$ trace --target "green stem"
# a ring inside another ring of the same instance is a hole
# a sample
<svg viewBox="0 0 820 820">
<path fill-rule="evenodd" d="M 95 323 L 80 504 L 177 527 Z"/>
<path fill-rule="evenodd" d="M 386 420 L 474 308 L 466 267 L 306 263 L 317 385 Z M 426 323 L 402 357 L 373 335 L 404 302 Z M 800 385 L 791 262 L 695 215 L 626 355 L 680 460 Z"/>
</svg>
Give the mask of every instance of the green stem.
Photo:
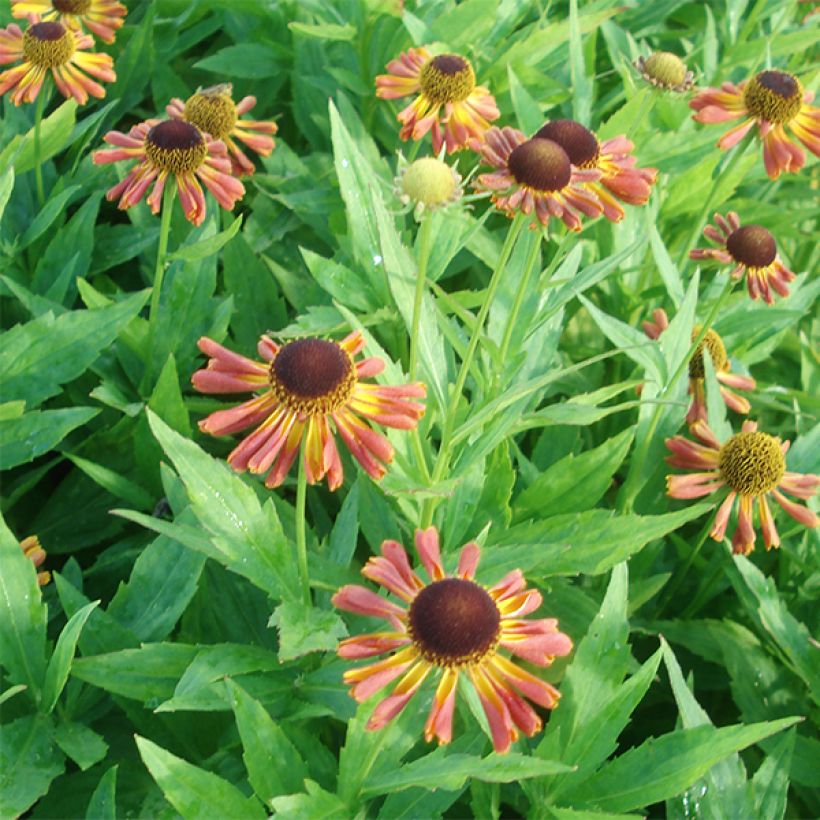
<svg viewBox="0 0 820 820">
<path fill-rule="evenodd" d="M 431 238 L 432 214 L 428 213 L 424 215 L 420 226 L 418 240 L 419 249 L 418 256 L 418 266 L 413 308 L 408 373 L 411 382 L 416 380 L 420 322 L 423 305 L 427 271 L 431 248 Z"/>
<path fill-rule="evenodd" d="M 509 230 L 490 280 L 485 298 L 479 311 L 449 402 L 443 423 L 441 443 L 431 479 L 433 485 L 440 481 L 449 464 L 457 410 L 486 319 L 510 257 L 516 240 L 530 217 L 523 214 L 518 214 Z M 425 501 L 421 518 L 421 527 L 426 529 L 431 523 L 436 502 L 436 498 L 430 498 Z"/>
<path fill-rule="evenodd" d="M 157 320 L 161 291 L 165 270 L 174 195 L 174 185 L 171 184 L 171 179 L 166 181 L 162 202 L 160 231 L 153 283 L 149 316 L 149 320 L 152 334 Z"/>
<path fill-rule="evenodd" d="M 37 197 L 39 206 L 42 207 L 45 202 L 45 196 L 42 172 L 42 164 L 41 157 L 42 153 L 41 142 L 41 124 L 49 87 L 47 81 L 44 81 L 37 98 L 37 102 L 35 111 L 34 130 L 34 165 Z"/>
<path fill-rule="evenodd" d="M 627 479 L 622 488 L 618 501 L 618 509 L 622 512 L 631 512 L 635 498 L 640 488 L 639 481 L 643 475 L 646 458 L 659 423 L 665 403 L 658 402 L 653 413 L 646 434 L 636 449 Z M 697 348 L 711 328 L 720 309 L 731 292 L 734 281 L 729 278 L 721 293 L 715 301 L 709 314 L 687 352 L 657 398 L 662 399 L 664 395 L 674 388 L 680 378 L 688 368 L 689 361 Z"/>
<path fill-rule="evenodd" d="M 708 518 L 706 523 L 702 530 L 694 547 L 691 551 L 685 563 L 678 571 L 665 590 L 661 599 L 658 604 L 655 617 L 659 619 L 678 591 L 701 550 L 712 527 L 712 520 Z"/>
<path fill-rule="evenodd" d="M 306 504 L 306 496 L 307 478 L 305 466 L 306 435 L 303 439 L 298 458 L 298 471 L 295 513 L 295 531 L 297 554 L 297 560 L 304 602 L 307 606 L 311 606 L 311 600 L 307 556 L 305 508 Z"/>
</svg>

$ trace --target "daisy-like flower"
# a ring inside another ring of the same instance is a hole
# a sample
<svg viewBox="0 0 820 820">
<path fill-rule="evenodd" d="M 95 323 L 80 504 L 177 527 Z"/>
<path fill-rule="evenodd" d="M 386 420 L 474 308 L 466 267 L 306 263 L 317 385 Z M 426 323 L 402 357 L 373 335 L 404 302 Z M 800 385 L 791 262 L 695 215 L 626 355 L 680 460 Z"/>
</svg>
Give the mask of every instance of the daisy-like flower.
<svg viewBox="0 0 820 820">
<path fill-rule="evenodd" d="M 717 143 L 719 148 L 728 149 L 736 145 L 756 123 L 763 143 L 764 164 L 769 178 L 777 179 L 782 172 L 796 173 L 804 166 L 805 153 L 789 138 L 785 126 L 816 156 L 820 156 L 820 109 L 809 105 L 815 94 L 805 91 L 795 75 L 776 70 L 768 70 L 757 73 L 752 79 L 736 85 L 727 81 L 719 88 L 708 88 L 695 96 L 688 105 L 697 112 L 692 118 L 701 123 L 720 123 L 742 117 L 743 122 L 729 130 Z"/>
<path fill-rule="evenodd" d="M 636 168 L 636 158 L 631 155 L 635 145 L 623 135 L 601 142 L 592 131 L 574 120 L 565 119 L 548 122 L 534 136 L 551 140 L 561 146 L 567 154 L 573 166 L 583 170 L 598 170 L 601 174 L 600 181 L 586 183 L 586 187 L 593 192 L 604 208 L 604 216 L 618 223 L 624 216 L 624 211 L 617 199 L 632 205 L 644 205 L 648 201 L 652 185 L 656 182 L 658 171 L 654 168 Z"/>
<path fill-rule="evenodd" d="M 412 205 L 416 219 L 420 219 L 425 211 L 441 209 L 455 203 L 462 197 L 462 177 L 455 169 L 439 158 L 427 157 L 418 159 L 409 164 L 400 153 L 399 158 L 399 172 L 394 181 L 394 192 L 404 205 Z"/>
<path fill-rule="evenodd" d="M 84 27 L 108 44 L 114 43 L 116 31 L 123 25 L 128 9 L 117 0 L 11 0 L 11 15 L 16 18 L 26 17 L 32 14 L 38 15 L 44 20 L 54 20 L 78 32 Z"/>
<path fill-rule="evenodd" d="M 192 383 L 199 392 L 213 394 L 259 392 L 254 398 L 234 408 L 215 412 L 199 423 L 200 430 L 213 435 L 227 435 L 252 427 L 257 427 L 229 454 L 228 463 L 238 472 L 267 473 L 266 487 L 281 486 L 305 438 L 305 464 L 307 481 L 313 484 L 327 476 L 329 489 L 334 490 L 343 482 L 343 469 L 330 423 L 369 476 L 380 480 L 393 457 L 393 448 L 385 437 L 371 428 L 364 419 L 392 428 L 413 429 L 424 412 L 424 405 L 412 400 L 425 397 L 427 388 L 421 383 L 387 386 L 364 383 L 360 380 L 380 374 L 385 363 L 376 357 L 353 361 L 365 344 L 361 333 L 356 330 L 339 343 L 312 337 L 293 340 L 281 346 L 262 335 L 257 349 L 264 362 L 258 362 L 232 352 L 204 336 L 198 343 L 199 349 L 210 357 L 207 367 L 193 374 Z"/>
<path fill-rule="evenodd" d="M 104 98 L 105 90 L 93 77 L 108 83 L 117 80 L 110 55 L 86 52 L 94 45 L 92 36 L 77 33 L 56 21 L 42 21 L 35 15 L 30 15 L 30 26 L 23 32 L 17 24 L 11 24 L 0 32 L 0 66 L 20 61 L 19 65 L 0 73 L 0 95 L 11 91 L 10 98 L 14 105 L 34 102 L 50 69 L 59 92 L 67 98 L 74 98 L 78 104 L 85 104 L 90 96 Z"/>
<path fill-rule="evenodd" d="M 42 547 L 37 536 L 33 535 L 25 538 L 19 544 L 26 557 L 31 560 L 35 568 L 39 569 L 45 561 L 47 556 L 46 552 Z M 49 583 L 51 579 L 51 573 L 47 571 L 37 572 L 37 579 L 39 586 L 43 586 Z"/>
<path fill-rule="evenodd" d="M 706 422 L 708 418 L 705 391 L 705 381 L 704 352 L 708 352 L 714 366 L 716 378 L 720 383 L 720 394 L 728 408 L 742 414 L 748 414 L 750 407 L 749 401 L 731 391 L 729 387 L 741 390 L 753 390 L 756 386 L 755 380 L 751 377 L 730 373 L 730 364 L 723 340 L 716 331 L 709 329 L 689 361 L 689 393 L 692 397 L 692 402 L 686 417 L 687 425 L 699 420 Z M 669 325 L 668 317 L 664 309 L 657 309 L 652 313 L 653 321 L 645 321 L 641 324 L 647 336 L 656 341 Z M 696 325 L 693 329 L 691 337 L 693 343 L 701 332 L 701 325 Z"/>
<path fill-rule="evenodd" d="M 443 144 L 449 154 L 466 147 L 471 138 L 480 139 L 491 123 L 500 116 L 495 100 L 486 87 L 477 85 L 473 66 L 467 58 L 456 54 L 445 54 L 434 56 L 424 47 L 409 49 L 387 64 L 386 69 L 390 73 L 376 77 L 376 96 L 383 99 L 394 99 L 417 94 L 413 102 L 398 114 L 398 120 L 403 124 L 399 135 L 402 140 L 420 140 L 428 131 L 432 131 L 433 153 L 438 154 Z"/>
<path fill-rule="evenodd" d="M 517 209 L 525 214 L 533 213 L 545 227 L 552 217 L 560 218 L 570 230 L 581 231 L 581 221 L 579 212 L 591 217 L 598 217 L 605 210 L 596 194 L 587 189 L 586 184 L 601 180 L 602 172 L 596 168 L 582 169 L 573 166 L 566 151 L 555 141 L 539 137 L 529 139 L 517 129 L 507 126 L 501 129 L 493 127 L 486 132 L 483 142 L 473 141 L 471 147 L 481 154 L 484 161 L 498 170 L 479 175 L 475 183 L 476 189 L 491 191 L 493 203 L 511 217 Z"/>
<path fill-rule="evenodd" d="M 645 81 L 665 91 L 685 92 L 691 89 L 694 84 L 694 74 L 678 56 L 669 52 L 662 51 L 653 53 L 647 58 L 639 57 L 633 64 Z"/>
<path fill-rule="evenodd" d="M 351 696 L 361 703 L 401 675 L 392 692 L 377 705 L 366 727 L 377 731 L 398 715 L 432 671 L 440 675 L 424 734 L 429 743 L 435 736 L 440 744 L 450 743 L 458 677 L 465 674 L 476 690 L 488 720 L 495 752 L 505 753 L 520 731 L 530 737 L 539 731 L 543 722 L 524 697 L 547 709 L 555 708 L 560 695 L 554 687 L 520 667 L 499 650 L 504 650 L 538 666 L 548 667 L 556 656 L 565 656 L 573 649 L 570 638 L 559 631 L 556 618 L 529 620 L 524 618 L 542 604 L 540 592 L 528 588 L 520 570 L 514 570 L 489 589 L 473 580 L 480 556 L 479 546 L 471 541 L 462 548 L 455 575 L 446 575 L 441 561 L 438 531 L 433 527 L 415 532 L 415 545 L 429 580 L 426 584 L 411 567 L 403 546 L 394 540 L 382 543 L 382 556 L 370 558 L 361 573 L 401 599 L 402 606 L 358 585 L 343 586 L 333 597 L 334 606 L 347 611 L 386 619 L 391 629 L 342 640 L 337 653 L 345 659 L 369 658 L 391 652 L 390 657 L 345 673 L 344 682 L 352 685 Z"/>
<path fill-rule="evenodd" d="M 202 181 L 223 208 L 231 211 L 236 201 L 245 194 L 244 185 L 230 174 L 231 168 L 225 144 L 201 132 L 195 125 L 179 120 L 162 121 L 151 119 L 132 127 L 128 134 L 111 130 L 103 140 L 116 148 L 93 152 L 93 161 L 96 165 L 134 159 L 138 161 L 124 179 L 107 192 L 107 200 L 119 199 L 118 208 L 126 209 L 140 202 L 153 183 L 153 189 L 147 200 L 153 214 L 160 211 L 165 186 L 170 175 L 174 175 L 176 187 L 186 218 L 197 226 L 204 221 L 206 213 L 205 197 L 198 180 Z"/>
<path fill-rule="evenodd" d="M 768 304 L 774 304 L 772 289 L 783 297 L 789 296 L 788 284 L 796 278 L 795 274 L 784 265 L 779 258 L 774 237 L 766 228 L 755 224 L 742 226 L 738 214 L 734 212 L 728 212 L 725 218 L 718 213 L 714 214 L 715 225 L 707 225 L 703 235 L 721 247 L 693 249 L 689 255 L 692 260 L 714 259 L 724 264 L 735 265 L 730 275 L 736 280 L 746 275 L 747 287 L 750 297 L 755 300 L 761 297 Z"/>
<path fill-rule="evenodd" d="M 818 525 L 818 516 L 806 507 L 786 498 L 783 491 L 804 500 L 812 497 L 820 483 L 820 476 L 786 471 L 785 457 L 790 443 L 758 431 L 756 422 L 745 421 L 741 432 L 732 436 L 722 445 L 705 422 L 697 420 L 689 430 L 701 443 L 677 436 L 665 442 L 672 455 L 665 460 L 673 467 L 697 471 L 686 475 L 671 475 L 667 477 L 667 492 L 672 498 L 689 499 L 702 497 L 728 486 L 729 493 L 719 507 L 711 533 L 712 539 L 723 540 L 735 500 L 739 497 L 738 525 L 732 537 L 733 552 L 748 555 L 755 547 L 754 504 L 758 504 L 760 525 L 767 550 L 779 546 L 780 542 L 767 498 L 770 494 L 789 515 L 804 526 L 812 528 Z"/>
<path fill-rule="evenodd" d="M 275 122 L 240 119 L 242 115 L 251 110 L 256 104 L 255 96 L 247 96 L 235 104 L 232 97 L 232 84 L 226 83 L 198 91 L 185 102 L 175 97 L 166 108 L 168 115 L 191 123 L 214 139 L 224 141 L 229 151 L 233 172 L 236 176 L 253 174 L 255 166 L 235 141 L 239 140 L 262 156 L 267 156 L 274 150 L 275 142 L 271 135 L 277 134 L 278 128 Z"/>
</svg>

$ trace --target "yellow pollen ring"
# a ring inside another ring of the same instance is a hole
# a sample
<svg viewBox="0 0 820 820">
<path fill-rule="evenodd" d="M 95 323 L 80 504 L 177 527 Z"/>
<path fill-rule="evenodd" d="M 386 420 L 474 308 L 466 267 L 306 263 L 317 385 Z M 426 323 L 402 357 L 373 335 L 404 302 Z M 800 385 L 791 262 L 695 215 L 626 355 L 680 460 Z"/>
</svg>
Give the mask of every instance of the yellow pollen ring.
<svg viewBox="0 0 820 820">
<path fill-rule="evenodd" d="M 758 496 L 766 493 L 777 487 L 785 472 L 785 459 L 779 441 L 766 433 L 749 431 L 735 434 L 721 447 L 719 455 L 719 468 L 722 477 L 731 488 L 742 495 L 751 496 Z"/>
<path fill-rule="evenodd" d="M 52 0 L 52 5 L 55 10 L 64 14 L 81 15 L 87 12 L 91 5 L 91 0 Z"/>
<path fill-rule="evenodd" d="M 23 35 L 23 51 L 26 61 L 41 68 L 51 68 L 64 65 L 70 61 L 76 51 L 76 43 L 73 33 L 57 22 L 43 22 L 30 27 Z"/>
<path fill-rule="evenodd" d="M 690 378 L 702 379 L 705 375 L 703 356 L 704 347 L 710 356 L 716 372 L 727 370 L 728 359 L 725 346 L 720 336 L 715 331 L 710 329 L 696 349 L 689 362 L 689 372 Z M 691 338 L 694 343 L 701 330 L 701 326 L 695 326 L 692 332 Z"/>
<path fill-rule="evenodd" d="M 176 175 L 190 174 L 200 168 L 209 153 L 204 139 L 194 125 L 172 120 L 162 122 L 152 128 L 147 135 L 144 145 L 146 155 L 152 166 L 162 171 Z"/>
<path fill-rule="evenodd" d="M 687 69 L 685 63 L 675 54 L 668 52 L 656 52 L 644 61 L 644 70 L 649 77 L 665 87 L 672 87 L 682 85 L 686 78 Z"/>
<path fill-rule="evenodd" d="M 785 72 L 775 71 L 764 71 L 749 80 L 744 90 L 744 102 L 749 113 L 758 118 L 776 124 L 789 123 L 800 111 L 802 106 L 803 90 L 802 85 L 796 77 Z"/>
<path fill-rule="evenodd" d="M 186 101 L 183 115 L 185 120 L 193 124 L 216 139 L 222 140 L 231 133 L 237 121 L 236 107 L 229 93 L 220 92 L 213 93 L 205 92 L 197 92 Z"/>
<path fill-rule="evenodd" d="M 440 105 L 448 103 L 460 102 L 468 98 L 475 88 L 475 75 L 472 65 L 467 59 L 457 55 L 441 55 L 433 58 L 422 67 L 420 74 L 420 83 L 422 94 L 432 102 Z"/>
</svg>

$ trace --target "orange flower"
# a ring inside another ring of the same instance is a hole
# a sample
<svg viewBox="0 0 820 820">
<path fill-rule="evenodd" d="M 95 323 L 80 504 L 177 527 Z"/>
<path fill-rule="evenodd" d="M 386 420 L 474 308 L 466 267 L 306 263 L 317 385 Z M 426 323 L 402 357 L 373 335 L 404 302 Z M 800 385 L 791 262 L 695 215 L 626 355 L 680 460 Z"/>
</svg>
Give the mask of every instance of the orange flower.
<svg viewBox="0 0 820 820">
<path fill-rule="evenodd" d="M 505 753 L 521 731 L 529 737 L 541 730 L 542 721 L 525 698 L 547 709 L 556 707 L 560 694 L 553 686 L 527 672 L 498 651 L 502 649 L 541 667 L 549 666 L 556 656 L 565 656 L 573 649 L 570 638 L 559 631 L 556 619 L 526 620 L 543 602 L 539 591 L 527 589 L 521 570 L 514 570 L 489 589 L 473 580 L 480 556 L 479 546 L 471 541 L 462 548 L 456 574 L 447 576 L 442 565 L 437 529 L 416 530 L 415 545 L 430 582 L 425 583 L 411 567 L 405 550 L 396 540 L 382 543 L 382 556 L 370 558 L 361 573 L 401 599 L 401 606 L 363 587 L 354 585 L 343 586 L 332 599 L 336 608 L 387 620 L 391 630 L 358 636 L 342 641 L 337 652 L 344 659 L 362 659 L 392 652 L 388 658 L 344 673 L 344 683 L 352 684 L 351 695 L 360 703 L 402 675 L 394 690 L 377 705 L 366 727 L 370 730 L 380 729 L 399 714 L 433 669 L 441 673 L 424 733 L 428 742 L 437 737 L 439 744 L 450 743 L 458 677 L 465 674 L 477 693 L 488 720 L 495 752 Z"/>
<path fill-rule="evenodd" d="M 692 99 L 688 105 L 697 112 L 692 118 L 701 123 L 719 123 L 742 117 L 744 121 L 726 133 L 718 142 L 719 148 L 728 149 L 736 145 L 756 123 L 763 143 L 764 164 L 769 178 L 777 179 L 782 172 L 796 173 L 805 165 L 805 153 L 788 137 L 785 126 L 816 156 L 820 156 L 820 109 L 809 105 L 814 95 L 810 92 L 804 93 L 801 83 L 794 75 L 776 70 L 758 72 L 751 80 L 736 85 L 725 81 L 720 88 L 707 88 Z"/>
<path fill-rule="evenodd" d="M 749 554 L 755 547 L 755 534 L 753 522 L 754 502 L 758 503 L 760 524 L 766 548 L 779 547 L 780 541 L 767 499 L 770 494 L 790 516 L 803 525 L 812 528 L 818 526 L 818 517 L 814 512 L 784 496 L 783 491 L 805 500 L 811 498 L 820 484 L 820 475 L 787 472 L 785 457 L 790 443 L 757 430 L 757 423 L 750 421 L 743 422 L 742 432 L 731 436 L 723 446 L 705 422 L 697 420 L 690 429 L 700 443 L 678 436 L 665 441 L 672 455 L 665 460 L 673 467 L 696 471 L 685 475 L 671 475 L 667 477 L 667 495 L 680 499 L 700 498 L 728 486 L 730 491 L 719 507 L 711 533 L 712 539 L 723 540 L 735 500 L 739 497 L 738 526 L 732 537 L 733 551 L 737 554 Z"/>
<path fill-rule="evenodd" d="M 240 140 L 262 156 L 268 156 L 274 149 L 275 143 L 271 135 L 276 134 L 278 130 L 276 123 L 269 121 L 244 120 L 239 118 L 255 106 L 256 98 L 248 95 L 235 105 L 232 98 L 232 85 L 228 83 L 197 91 L 185 102 L 178 98 L 172 99 L 166 110 L 170 117 L 189 122 L 214 139 L 224 142 L 229 151 L 233 173 L 237 176 L 253 174 L 255 166 L 237 144 L 234 138 Z"/>
<path fill-rule="evenodd" d="M 192 381 L 197 391 L 215 394 L 260 391 L 258 395 L 237 407 L 215 412 L 199 423 L 200 430 L 215 435 L 227 435 L 252 427 L 257 427 L 230 454 L 227 461 L 236 471 L 267 472 L 266 487 L 281 486 L 305 438 L 305 463 L 307 482 L 314 484 L 327 476 L 329 489 L 336 490 L 343 482 L 343 468 L 329 421 L 356 459 L 372 478 L 380 480 L 393 456 L 393 449 L 387 439 L 364 422 L 362 417 L 387 427 L 413 429 L 425 411 L 423 405 L 409 399 L 423 398 L 427 391 L 422 383 L 387 386 L 362 383 L 361 379 L 377 375 L 385 368 L 382 360 L 374 357 L 355 362 L 353 357 L 365 347 L 361 333 L 355 330 L 340 343 L 311 337 L 294 340 L 281 346 L 263 335 L 257 349 L 264 362 L 257 362 L 230 351 L 210 339 L 200 338 L 199 349 L 210 357 L 207 367 L 194 373 Z"/>
<path fill-rule="evenodd" d="M 385 67 L 389 73 L 376 78 L 377 98 L 394 99 L 417 94 L 413 102 L 397 115 L 402 125 L 399 138 L 418 140 L 432 130 L 433 154 L 438 154 L 444 143 L 448 154 L 466 147 L 470 139 L 481 138 L 491 122 L 501 116 L 494 98 L 484 86 L 477 86 L 473 66 L 467 58 L 456 54 L 431 55 L 426 47 L 408 49 Z"/>
<path fill-rule="evenodd" d="M 10 98 L 14 105 L 34 102 L 50 69 L 59 92 L 67 98 L 73 98 L 81 105 L 88 101 L 89 95 L 98 98 L 105 97 L 105 89 L 91 77 L 107 82 L 116 81 L 112 58 L 105 54 L 86 53 L 94 44 L 91 35 L 79 34 L 57 22 L 51 21 L 41 22 L 37 15 L 31 15 L 29 28 L 24 33 L 15 23 L 0 31 L 0 65 L 21 61 L 20 64 L 0 74 L 0 95 L 12 90 Z"/>
<path fill-rule="evenodd" d="M 55 20 L 67 27 L 79 32 L 83 26 L 108 44 L 114 42 L 116 32 L 123 24 L 128 9 L 117 0 L 11 0 L 11 15 L 16 18 L 26 17 L 33 14 L 38 15 L 44 20 Z"/>
<path fill-rule="evenodd" d="M 38 538 L 35 534 L 27 537 L 18 543 L 26 557 L 31 560 L 35 568 L 39 568 L 46 560 L 47 554 L 42 548 Z M 43 586 L 49 583 L 51 579 L 51 573 L 47 571 L 42 571 L 37 573 L 37 579 L 39 586 Z"/>
</svg>

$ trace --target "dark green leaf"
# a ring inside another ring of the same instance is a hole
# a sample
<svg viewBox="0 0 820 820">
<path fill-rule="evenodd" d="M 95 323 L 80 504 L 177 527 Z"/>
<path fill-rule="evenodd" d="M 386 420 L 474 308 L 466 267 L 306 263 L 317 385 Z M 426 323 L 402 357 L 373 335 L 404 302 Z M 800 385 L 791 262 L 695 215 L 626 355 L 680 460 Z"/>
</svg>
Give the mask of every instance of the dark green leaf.
<svg viewBox="0 0 820 820">
<path fill-rule="evenodd" d="M 108 745 L 101 736 L 83 724 L 75 722 L 59 724 L 54 733 L 54 740 L 63 752 L 75 762 L 83 771 L 89 768 L 104 758 L 108 750 Z"/>
<path fill-rule="evenodd" d="M 312 606 L 306 607 L 302 602 L 288 601 L 279 605 L 271 616 L 270 623 L 278 628 L 280 642 L 279 657 L 284 663 L 312 652 L 335 650 L 339 639 L 347 634 L 344 624 L 336 612 L 320 610 Z"/>
<path fill-rule="evenodd" d="M 116 820 L 117 811 L 116 802 L 116 786 L 118 766 L 109 768 L 101 778 L 91 797 L 85 816 L 85 820 Z"/>
</svg>

